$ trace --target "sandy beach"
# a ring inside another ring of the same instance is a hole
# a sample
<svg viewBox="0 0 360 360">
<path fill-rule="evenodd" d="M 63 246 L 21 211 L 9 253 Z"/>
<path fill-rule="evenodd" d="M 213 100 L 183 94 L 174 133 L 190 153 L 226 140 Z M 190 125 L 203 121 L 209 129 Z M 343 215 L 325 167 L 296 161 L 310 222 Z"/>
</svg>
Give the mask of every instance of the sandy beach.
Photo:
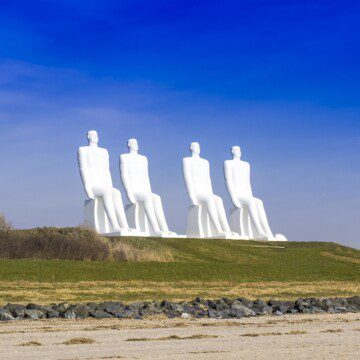
<svg viewBox="0 0 360 360">
<path fill-rule="evenodd" d="M 267 359 L 340 359 L 354 359 L 360 357 L 360 314 L 323 314 L 321 315 L 289 315 L 281 317 L 269 316 L 237 320 L 191 319 L 171 319 L 123 320 L 112 319 L 102 320 L 47 320 L 33 321 L 25 320 L 0 324 L 0 358 L 16 360 L 37 359 L 55 359 L 59 360 L 90 359 Z"/>
</svg>

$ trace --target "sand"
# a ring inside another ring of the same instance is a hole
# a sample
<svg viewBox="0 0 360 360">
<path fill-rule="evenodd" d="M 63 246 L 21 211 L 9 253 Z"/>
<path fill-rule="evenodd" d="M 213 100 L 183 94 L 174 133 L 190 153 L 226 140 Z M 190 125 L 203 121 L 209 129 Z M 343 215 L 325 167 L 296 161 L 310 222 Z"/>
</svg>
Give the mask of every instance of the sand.
<svg viewBox="0 0 360 360">
<path fill-rule="evenodd" d="M 268 316 L 238 320 L 186 319 L 177 319 L 119 320 L 115 319 L 99 320 L 92 319 L 80 320 L 58 320 L 23 321 L 0 323 L 0 359 L 24 360 L 29 359 L 155 359 L 351 359 L 360 358 L 360 314 L 323 314 L 319 315 L 292 315 L 280 317 Z"/>
</svg>

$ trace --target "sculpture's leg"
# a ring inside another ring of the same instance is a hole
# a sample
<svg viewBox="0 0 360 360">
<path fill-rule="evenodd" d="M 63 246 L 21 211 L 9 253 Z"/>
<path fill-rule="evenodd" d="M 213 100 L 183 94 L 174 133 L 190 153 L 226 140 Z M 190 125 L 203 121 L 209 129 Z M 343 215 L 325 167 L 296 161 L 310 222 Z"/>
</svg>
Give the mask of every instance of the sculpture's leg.
<svg viewBox="0 0 360 360">
<path fill-rule="evenodd" d="M 208 213 L 213 224 L 215 228 L 217 233 L 221 233 L 223 232 L 220 221 L 219 221 L 216 203 L 215 204 L 215 199 L 213 196 L 209 196 L 204 202 L 206 205 Z"/>
<path fill-rule="evenodd" d="M 265 233 L 260 221 L 258 212 L 258 208 L 256 204 L 255 199 L 251 198 L 253 199 L 239 199 L 240 203 L 242 204 L 248 208 L 249 213 L 251 220 L 252 220 L 256 230 L 256 232 L 260 235 L 258 236 L 265 235 Z"/>
<path fill-rule="evenodd" d="M 160 233 L 161 231 L 156 218 L 154 206 L 153 199 L 152 195 L 148 196 L 145 196 L 144 201 L 143 199 L 145 211 L 149 222 L 152 228 L 155 233 Z"/>
<path fill-rule="evenodd" d="M 119 190 L 115 189 L 114 188 L 112 193 L 113 199 L 113 201 L 115 209 L 116 216 L 119 224 L 121 228 L 123 228 L 128 229 L 129 227 L 125 213 L 122 200 L 121 194 Z"/>
<path fill-rule="evenodd" d="M 227 219 L 226 214 L 223 203 L 222 199 L 219 196 L 215 195 L 214 196 L 215 202 L 219 220 L 223 231 L 231 233 L 229 232 L 231 232 Z"/>
<path fill-rule="evenodd" d="M 266 213 L 264 208 L 263 201 L 257 198 L 255 198 L 255 202 L 258 210 L 259 218 L 261 224 L 263 229 L 267 235 L 273 237 L 273 235 L 269 225 Z"/>
<path fill-rule="evenodd" d="M 114 231 L 119 230 L 119 224 L 117 220 L 116 215 L 114 204 L 112 189 L 108 191 L 105 191 L 102 195 L 103 202 L 105 211 L 110 223 L 113 232 Z"/>
<path fill-rule="evenodd" d="M 161 199 L 159 195 L 153 194 L 152 193 L 153 199 L 153 203 L 156 217 L 161 231 L 165 232 L 169 232 L 169 230 L 165 217 L 164 213 Z"/>
</svg>

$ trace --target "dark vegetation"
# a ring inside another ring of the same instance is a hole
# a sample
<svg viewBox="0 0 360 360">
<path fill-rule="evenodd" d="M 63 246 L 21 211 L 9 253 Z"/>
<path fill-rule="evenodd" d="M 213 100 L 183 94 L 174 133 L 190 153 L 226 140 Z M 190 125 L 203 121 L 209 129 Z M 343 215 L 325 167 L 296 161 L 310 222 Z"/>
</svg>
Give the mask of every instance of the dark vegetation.
<svg viewBox="0 0 360 360">
<path fill-rule="evenodd" d="M 116 239 L 100 236 L 90 229 L 80 227 L 72 228 L 60 228 L 48 227 L 23 230 L 13 230 L 11 229 L 0 231 L 0 258 L 5 259 L 45 259 L 68 260 L 81 260 L 102 261 L 106 260 L 125 261 L 172 261 L 171 250 L 161 249 L 156 250 L 146 247 L 146 243 L 139 247 L 136 243 L 128 243 L 120 241 Z"/>
</svg>

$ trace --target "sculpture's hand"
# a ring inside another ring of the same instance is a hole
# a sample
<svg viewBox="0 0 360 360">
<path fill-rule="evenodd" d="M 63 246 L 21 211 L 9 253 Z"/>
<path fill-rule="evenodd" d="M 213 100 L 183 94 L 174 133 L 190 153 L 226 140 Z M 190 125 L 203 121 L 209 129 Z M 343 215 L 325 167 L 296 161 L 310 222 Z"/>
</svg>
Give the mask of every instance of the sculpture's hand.
<svg viewBox="0 0 360 360">
<path fill-rule="evenodd" d="M 137 203 L 135 202 L 137 202 L 135 198 L 132 194 L 128 194 L 128 198 L 130 202 L 130 203 L 135 204 Z"/>
<path fill-rule="evenodd" d="M 234 206 L 237 208 L 241 208 L 242 207 L 240 202 L 237 200 L 233 200 Z"/>
<path fill-rule="evenodd" d="M 85 191 L 87 195 L 89 198 L 89 199 L 93 199 L 95 198 L 93 193 L 90 189 L 90 188 L 86 186 L 85 189 Z"/>
<path fill-rule="evenodd" d="M 199 204 L 199 203 L 194 196 L 190 195 L 190 199 L 192 203 L 194 206 L 198 206 Z"/>
</svg>

